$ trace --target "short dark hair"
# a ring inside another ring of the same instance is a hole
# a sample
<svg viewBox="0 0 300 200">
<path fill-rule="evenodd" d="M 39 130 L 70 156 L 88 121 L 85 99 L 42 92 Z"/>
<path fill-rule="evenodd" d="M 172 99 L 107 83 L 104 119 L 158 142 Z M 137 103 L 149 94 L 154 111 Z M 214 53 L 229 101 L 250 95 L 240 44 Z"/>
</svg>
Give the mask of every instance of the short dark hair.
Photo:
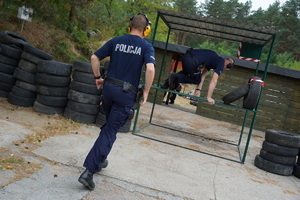
<svg viewBox="0 0 300 200">
<path fill-rule="evenodd" d="M 130 26 L 133 29 L 138 29 L 140 31 L 144 31 L 145 27 L 149 24 L 146 23 L 148 23 L 146 18 L 144 17 L 146 16 L 140 15 L 135 15 L 133 18 L 131 23 Z"/>
</svg>

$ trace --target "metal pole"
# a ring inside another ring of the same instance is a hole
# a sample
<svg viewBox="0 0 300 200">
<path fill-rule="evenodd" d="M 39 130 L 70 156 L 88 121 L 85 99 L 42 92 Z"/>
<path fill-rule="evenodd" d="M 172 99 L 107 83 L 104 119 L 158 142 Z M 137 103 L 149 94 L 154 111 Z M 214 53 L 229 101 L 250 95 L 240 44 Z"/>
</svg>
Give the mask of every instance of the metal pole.
<svg viewBox="0 0 300 200">
<path fill-rule="evenodd" d="M 163 57 L 161 65 L 160 73 L 159 76 L 157 85 L 158 84 L 159 86 L 161 75 L 162 75 L 162 71 L 164 64 L 167 51 L 168 41 L 169 41 L 170 33 L 171 29 L 168 30 L 167 40 L 165 46 Z M 153 115 L 154 109 L 156 102 L 156 101 L 158 90 L 156 89 L 155 97 L 154 97 L 152 110 L 151 112 L 150 119 L 149 123 L 151 123 Z"/>
<path fill-rule="evenodd" d="M 24 25 L 24 20 L 22 20 L 21 32 L 22 32 Z"/>
</svg>

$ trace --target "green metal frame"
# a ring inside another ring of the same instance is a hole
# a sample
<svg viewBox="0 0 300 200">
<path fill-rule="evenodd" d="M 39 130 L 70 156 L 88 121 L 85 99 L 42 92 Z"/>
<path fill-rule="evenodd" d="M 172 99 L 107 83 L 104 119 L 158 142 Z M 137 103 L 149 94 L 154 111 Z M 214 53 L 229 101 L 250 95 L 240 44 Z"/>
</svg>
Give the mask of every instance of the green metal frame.
<svg viewBox="0 0 300 200">
<path fill-rule="evenodd" d="M 241 110 L 245 111 L 245 113 L 239 138 L 237 143 L 234 143 L 223 140 L 218 140 L 214 138 L 204 137 L 208 139 L 225 143 L 229 145 L 237 146 L 238 158 L 234 159 L 227 157 L 221 156 L 217 154 L 199 150 L 180 145 L 162 140 L 156 138 L 143 135 L 137 133 L 148 126 L 156 126 L 188 134 L 196 136 L 203 137 L 197 134 L 187 132 L 177 129 L 172 128 L 159 124 L 153 123 L 152 120 L 155 108 L 157 95 L 159 90 L 162 90 L 167 92 L 172 93 L 178 94 L 183 96 L 190 97 L 203 101 L 208 101 L 204 98 L 198 97 L 178 92 L 171 90 L 165 89 L 155 86 L 150 87 L 156 90 L 155 93 L 152 109 L 149 122 L 143 126 L 137 129 L 138 118 L 139 118 L 140 107 L 137 108 L 132 134 L 135 135 L 167 144 L 177 146 L 186 149 L 206 154 L 217 157 L 236 162 L 243 164 L 245 161 L 254 126 L 259 103 L 261 98 L 262 90 L 261 91 L 256 108 L 252 110 L 247 109 L 237 106 L 225 104 L 221 102 L 216 101 L 215 103 L 220 105 L 233 107 Z M 247 140 L 244 147 L 242 147 L 242 141 L 243 135 L 245 130 L 246 122 L 249 116 L 249 112 L 253 112 L 253 114 L 250 125 L 248 134 L 247 135 Z M 272 38 L 272 41 L 262 80 L 265 81 L 274 44 L 275 40 L 275 33 Z M 166 54 L 167 52 L 167 48 L 169 40 L 171 28 L 169 27 L 165 48 L 158 79 L 157 85 L 159 85 L 161 76 Z M 159 12 L 156 19 L 155 27 L 152 39 L 152 44 L 154 44 L 156 32 L 157 30 L 159 18 Z M 260 63 L 257 63 L 256 71 L 254 76 L 257 76 Z"/>
</svg>

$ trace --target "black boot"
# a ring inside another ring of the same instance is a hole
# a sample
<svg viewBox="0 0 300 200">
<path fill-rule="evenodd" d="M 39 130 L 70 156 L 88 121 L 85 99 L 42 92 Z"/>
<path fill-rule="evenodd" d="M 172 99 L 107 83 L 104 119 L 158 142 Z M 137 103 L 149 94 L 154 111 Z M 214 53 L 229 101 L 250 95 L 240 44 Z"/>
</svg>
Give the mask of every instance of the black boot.
<svg viewBox="0 0 300 200">
<path fill-rule="evenodd" d="M 81 183 L 85 186 L 89 188 L 91 190 L 93 190 L 95 187 L 95 183 L 93 181 L 93 174 L 94 173 L 90 172 L 87 168 L 81 175 L 78 180 Z"/>
</svg>

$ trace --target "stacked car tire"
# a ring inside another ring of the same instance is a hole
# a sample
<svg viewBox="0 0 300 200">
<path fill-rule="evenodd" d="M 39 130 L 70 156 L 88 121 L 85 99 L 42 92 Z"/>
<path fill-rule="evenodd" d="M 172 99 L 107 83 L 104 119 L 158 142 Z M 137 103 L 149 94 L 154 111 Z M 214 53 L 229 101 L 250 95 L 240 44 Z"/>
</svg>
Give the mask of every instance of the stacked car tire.
<svg viewBox="0 0 300 200">
<path fill-rule="evenodd" d="M 97 89 L 92 69 L 91 64 L 86 62 L 80 61 L 74 61 L 73 66 L 72 81 L 68 95 L 68 101 L 67 106 L 64 113 L 65 118 L 67 118 L 79 123 L 94 124 L 96 120 L 96 117 L 99 111 L 100 105 L 100 101 L 101 91 Z"/>
<path fill-rule="evenodd" d="M 249 79 L 248 83 L 241 86 L 230 92 L 224 96 L 223 97 L 222 99 L 225 104 L 229 104 L 243 97 L 243 108 L 249 109 L 251 110 L 255 109 L 258 102 L 263 82 L 259 77 L 253 77 Z"/>
<path fill-rule="evenodd" d="M 265 136 L 265 140 L 263 141 L 262 148 L 260 154 L 256 155 L 254 163 L 255 166 L 266 171 L 276 174 L 286 176 L 292 175 L 295 167 L 296 171 L 295 174 L 299 175 L 299 163 L 296 164 L 297 154 L 298 156 L 300 145 L 300 135 L 295 134 L 288 132 L 276 130 L 270 130 L 272 129 L 266 131 Z"/>
<path fill-rule="evenodd" d="M 35 111 L 45 114 L 52 115 L 56 114 L 63 115 L 66 106 L 68 101 L 68 97 L 67 97 L 71 80 L 72 64 L 54 61 L 43 60 L 38 62 L 37 68 L 36 81 L 36 85 L 37 97 L 33 107 Z"/>
<path fill-rule="evenodd" d="M 8 97 L 9 93 L 11 92 L 13 87 L 15 84 L 16 80 L 13 74 L 14 74 L 15 69 L 17 68 L 23 52 L 23 46 L 25 45 L 29 45 L 29 41 L 27 39 L 20 35 L 16 33 L 9 31 L 5 30 L 1 32 L 0 33 L 0 97 Z"/>
<path fill-rule="evenodd" d="M 12 104 L 27 107 L 33 106 L 36 99 L 36 92 L 34 89 L 36 84 L 36 80 L 37 66 L 38 62 L 44 60 L 52 60 L 52 55 L 49 54 L 39 49 L 29 45 L 25 45 L 17 68 L 15 70 L 13 75 L 17 79 L 18 83 L 16 84 L 19 86 L 14 86 L 12 91 L 8 97 L 8 102 Z"/>
</svg>

